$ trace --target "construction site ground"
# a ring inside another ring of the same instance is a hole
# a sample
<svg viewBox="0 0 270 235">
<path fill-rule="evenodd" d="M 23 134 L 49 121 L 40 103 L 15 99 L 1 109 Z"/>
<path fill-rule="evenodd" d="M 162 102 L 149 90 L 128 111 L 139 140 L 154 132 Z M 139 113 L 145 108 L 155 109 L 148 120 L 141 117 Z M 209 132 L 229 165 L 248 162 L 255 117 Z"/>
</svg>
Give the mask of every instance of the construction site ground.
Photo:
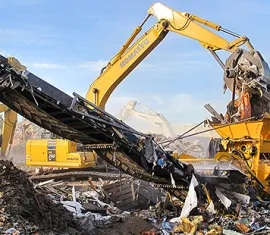
<svg viewBox="0 0 270 235">
<path fill-rule="evenodd" d="M 75 177 L 56 180 L 52 179 L 46 181 L 37 179 L 37 172 L 32 168 L 21 170 L 8 161 L 1 160 L 0 165 L 1 172 L 0 193 L 1 206 L 0 219 L 0 229 L 2 234 L 88 234 L 98 235 L 113 234 L 117 235 L 140 234 L 205 234 L 209 235 L 216 234 L 270 234 L 269 228 L 270 222 L 270 205 L 266 197 L 259 199 L 250 188 L 250 194 L 242 198 L 249 198 L 250 202 L 246 202 L 230 198 L 232 202 L 229 208 L 225 209 L 226 202 L 213 198 L 216 212 L 210 207 L 208 202 L 198 197 L 198 205 L 192 209 L 187 217 L 180 218 L 181 212 L 187 202 L 173 197 L 170 201 L 167 193 L 163 189 L 157 188 L 152 184 L 121 175 L 115 170 L 107 175 L 100 166 L 99 171 L 104 175 L 89 175 L 79 179 Z M 111 174 L 118 175 L 118 177 L 110 178 Z M 189 193 L 183 191 L 183 196 Z"/>
</svg>

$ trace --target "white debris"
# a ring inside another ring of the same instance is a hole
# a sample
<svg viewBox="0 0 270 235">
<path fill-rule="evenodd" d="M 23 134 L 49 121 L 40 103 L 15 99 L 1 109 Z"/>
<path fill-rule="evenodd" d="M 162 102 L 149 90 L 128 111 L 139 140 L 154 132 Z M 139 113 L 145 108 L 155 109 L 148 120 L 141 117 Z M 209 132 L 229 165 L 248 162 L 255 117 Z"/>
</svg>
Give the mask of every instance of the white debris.
<svg viewBox="0 0 270 235">
<path fill-rule="evenodd" d="M 66 201 L 60 200 L 61 204 L 67 209 L 71 212 L 77 215 L 77 216 L 81 216 L 81 210 L 83 210 L 84 209 L 80 203 L 75 201 L 76 202 L 72 201 Z"/>
<path fill-rule="evenodd" d="M 85 191 L 87 192 L 83 192 L 82 195 L 83 196 L 90 198 L 92 197 L 97 198 L 99 197 L 99 193 L 96 191 Z"/>
<path fill-rule="evenodd" d="M 9 229 L 5 231 L 5 234 L 9 235 L 10 233 L 10 235 L 15 234 L 20 234 L 20 232 L 14 228 L 9 228 Z"/>
<path fill-rule="evenodd" d="M 219 191 L 217 188 L 215 192 L 218 197 L 226 208 L 227 209 L 229 208 L 231 204 L 231 200 L 230 200 L 223 194 L 222 194 L 220 190 Z"/>
<path fill-rule="evenodd" d="M 176 186 L 175 181 L 171 172 L 170 171 L 171 184 L 175 189 Z"/>
<path fill-rule="evenodd" d="M 185 200 L 184 206 L 181 212 L 180 218 L 187 217 L 189 216 L 190 211 L 196 207 L 197 207 L 198 202 L 197 198 L 197 194 L 196 193 L 195 188 L 198 184 L 198 182 L 195 176 L 193 174 L 189 188 L 188 194 Z"/>
<path fill-rule="evenodd" d="M 211 201 L 206 210 L 211 214 L 216 214 L 217 211 L 215 210 L 213 201 Z"/>
<path fill-rule="evenodd" d="M 242 194 L 234 192 L 233 194 L 237 199 L 246 204 L 249 204 L 250 202 L 250 197 L 247 195 Z"/>
<path fill-rule="evenodd" d="M 50 180 L 38 183 L 38 184 L 36 185 L 41 186 L 52 183 L 53 181 L 54 183 L 54 179 L 52 179 Z"/>
<path fill-rule="evenodd" d="M 237 231 L 223 229 L 223 234 L 226 235 L 242 235 L 242 233 L 236 232 Z"/>
<path fill-rule="evenodd" d="M 81 207 L 82 207 L 80 203 L 79 205 L 76 201 L 76 195 L 75 186 L 73 186 L 72 189 L 73 201 L 75 206 L 76 212 L 77 215 L 80 216 L 82 215 L 81 211 Z"/>
<path fill-rule="evenodd" d="M 180 217 L 176 217 L 171 219 L 168 221 L 171 223 L 181 223 Z"/>
</svg>

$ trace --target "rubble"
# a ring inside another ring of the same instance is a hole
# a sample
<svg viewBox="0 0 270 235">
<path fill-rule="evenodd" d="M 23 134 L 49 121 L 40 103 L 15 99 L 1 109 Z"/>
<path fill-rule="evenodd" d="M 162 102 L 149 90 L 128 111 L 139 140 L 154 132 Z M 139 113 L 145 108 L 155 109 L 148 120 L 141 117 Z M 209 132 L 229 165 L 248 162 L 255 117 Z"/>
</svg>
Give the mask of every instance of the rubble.
<svg viewBox="0 0 270 235">
<path fill-rule="evenodd" d="M 270 204 L 268 195 L 260 198 L 258 193 L 251 185 L 241 188 L 224 189 L 221 183 L 220 188 L 207 183 L 202 185 L 199 178 L 194 175 L 187 191 L 183 187 L 183 193 L 186 197 L 176 198 L 160 188 L 156 188 L 153 184 L 121 175 L 123 178 L 92 178 L 79 182 L 71 182 L 63 179 L 58 181 L 53 179 L 41 182 L 35 181 L 35 185 L 28 178 L 26 173 L 18 169 L 11 163 L 7 161 L 0 161 L 1 174 L 0 195 L 1 205 L 0 228 L 3 234 L 87 234 L 91 235 L 120 234 L 142 234 L 146 235 L 161 234 L 191 234 L 204 235 L 239 234 L 270 234 Z"/>
<path fill-rule="evenodd" d="M 39 193 L 35 191 L 31 182 L 23 171 L 17 169 L 11 162 L 0 160 L 0 173 L 1 177 L 0 182 L 0 211 L 0 232 L 13 233 L 16 229 L 22 234 L 31 234 L 37 232 L 41 234 L 48 234 L 49 231 L 53 231 L 57 234 L 61 234 L 68 227 L 75 227 L 75 222 L 73 216 L 62 205 L 55 203 L 45 194 Z"/>
</svg>

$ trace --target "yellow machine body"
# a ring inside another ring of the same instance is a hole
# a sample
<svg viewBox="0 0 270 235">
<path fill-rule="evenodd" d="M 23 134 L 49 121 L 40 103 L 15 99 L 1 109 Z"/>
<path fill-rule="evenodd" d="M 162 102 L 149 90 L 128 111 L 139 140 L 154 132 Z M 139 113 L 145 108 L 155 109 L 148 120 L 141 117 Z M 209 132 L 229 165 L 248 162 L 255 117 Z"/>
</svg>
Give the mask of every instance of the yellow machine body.
<svg viewBox="0 0 270 235">
<path fill-rule="evenodd" d="M 221 137 L 222 141 L 221 143 L 225 151 L 217 153 L 215 159 L 220 161 L 225 160 L 232 160 L 238 163 L 242 170 L 247 172 L 247 174 L 253 174 L 262 184 L 265 188 L 266 191 L 270 191 L 270 116 L 268 115 L 260 120 L 256 121 L 252 121 L 236 123 L 227 126 L 221 124 L 213 125 L 213 126 Z"/>
<path fill-rule="evenodd" d="M 213 159 L 206 159 L 196 158 L 187 154 L 179 154 L 175 153 L 172 155 L 182 162 L 203 166 L 208 164 L 217 163 L 220 161 L 225 161 L 230 162 L 252 178 L 256 179 L 264 187 L 264 191 L 270 192 L 270 115 L 266 115 L 263 119 L 255 121 L 249 121 L 229 124 L 218 124 L 212 125 L 220 136 L 221 138 L 221 145 L 223 146 L 224 150 L 217 153 Z"/>
<path fill-rule="evenodd" d="M 73 142 L 67 140 L 61 139 L 41 139 L 39 140 L 28 140 L 26 144 L 26 165 L 29 166 L 55 167 L 70 168 L 87 168 L 92 167 L 96 165 L 97 157 L 96 153 L 90 152 L 83 152 L 77 151 L 77 144 Z"/>
</svg>

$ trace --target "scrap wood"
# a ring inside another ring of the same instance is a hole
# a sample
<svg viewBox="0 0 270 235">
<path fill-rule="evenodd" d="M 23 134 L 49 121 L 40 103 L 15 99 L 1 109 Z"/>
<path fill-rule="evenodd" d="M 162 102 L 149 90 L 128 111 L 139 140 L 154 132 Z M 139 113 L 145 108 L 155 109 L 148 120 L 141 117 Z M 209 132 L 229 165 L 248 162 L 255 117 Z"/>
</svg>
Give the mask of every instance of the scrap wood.
<svg viewBox="0 0 270 235">
<path fill-rule="evenodd" d="M 246 233 L 250 231 L 250 227 L 249 229 L 246 225 L 242 224 L 236 224 L 236 227 L 242 232 L 246 234 Z"/>
<path fill-rule="evenodd" d="M 107 213 L 107 208 L 104 208 L 100 206 L 95 205 L 91 203 L 85 203 L 82 205 L 85 210 L 92 212 L 101 214 L 106 215 Z"/>
<path fill-rule="evenodd" d="M 97 187 L 96 186 L 92 181 L 92 177 L 91 176 L 88 178 L 88 182 L 91 188 L 95 191 L 97 191 Z"/>
<path fill-rule="evenodd" d="M 191 221 L 187 218 L 181 218 L 182 223 L 181 221 L 180 225 L 174 228 L 174 232 L 182 232 L 190 234 L 195 234 L 197 230 L 198 225 L 203 221 L 203 217 L 201 216 L 196 216 L 193 221 Z"/>
<path fill-rule="evenodd" d="M 144 231 L 139 234 L 141 235 L 155 235 L 156 233 L 152 231 Z"/>
<path fill-rule="evenodd" d="M 54 179 L 52 179 L 47 181 L 46 181 L 38 183 L 38 184 L 33 187 L 41 186 L 52 183 L 53 181 L 54 183 Z"/>
</svg>

